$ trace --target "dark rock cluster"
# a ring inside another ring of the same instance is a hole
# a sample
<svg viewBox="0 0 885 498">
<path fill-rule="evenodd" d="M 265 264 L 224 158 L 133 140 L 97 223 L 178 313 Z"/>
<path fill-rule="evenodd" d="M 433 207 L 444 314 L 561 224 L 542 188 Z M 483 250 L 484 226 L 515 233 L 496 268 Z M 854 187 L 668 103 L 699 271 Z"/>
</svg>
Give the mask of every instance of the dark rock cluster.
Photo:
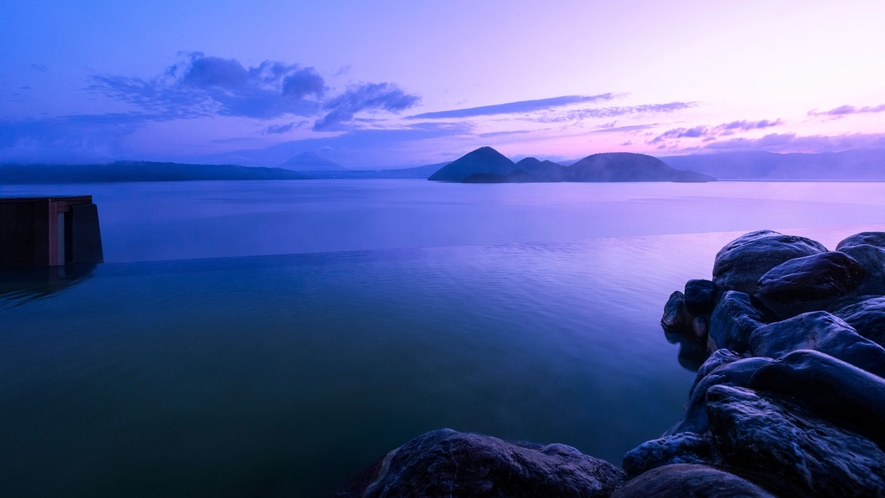
<svg viewBox="0 0 885 498">
<path fill-rule="evenodd" d="M 493 437 L 460 433 L 446 429 L 427 433 L 394 450 L 345 484 L 334 497 L 556 496 L 617 497 L 885 497 L 885 275 L 885 233 L 864 232 L 844 239 L 833 252 L 813 240 L 765 230 L 746 234 L 725 246 L 717 255 L 711 280 L 688 280 L 683 292 L 674 292 L 666 303 L 661 322 L 669 340 L 681 343 L 680 361 L 698 369 L 682 418 L 660 438 L 644 443 L 625 454 L 622 470 L 567 446 L 504 442 Z"/>
</svg>

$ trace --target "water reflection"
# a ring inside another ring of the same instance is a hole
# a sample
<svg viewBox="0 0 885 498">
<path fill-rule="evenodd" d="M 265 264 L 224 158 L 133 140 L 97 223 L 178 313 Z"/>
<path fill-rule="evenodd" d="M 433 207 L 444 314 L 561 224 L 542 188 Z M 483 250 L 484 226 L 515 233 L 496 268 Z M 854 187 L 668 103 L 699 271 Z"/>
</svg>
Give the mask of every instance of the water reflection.
<svg viewBox="0 0 885 498">
<path fill-rule="evenodd" d="M 39 299 L 45 298 L 77 285 L 90 277 L 98 265 L 94 263 L 81 263 L 62 266 L 33 268 L 7 268 L 0 270 L 0 308 L 6 308 L 20 306 Z"/>
<path fill-rule="evenodd" d="M 671 332 L 664 329 L 665 336 L 668 342 L 672 344 L 679 344 L 678 362 L 683 367 L 693 372 L 697 371 L 710 355 L 705 346 L 694 338 L 675 332 Z"/>
</svg>

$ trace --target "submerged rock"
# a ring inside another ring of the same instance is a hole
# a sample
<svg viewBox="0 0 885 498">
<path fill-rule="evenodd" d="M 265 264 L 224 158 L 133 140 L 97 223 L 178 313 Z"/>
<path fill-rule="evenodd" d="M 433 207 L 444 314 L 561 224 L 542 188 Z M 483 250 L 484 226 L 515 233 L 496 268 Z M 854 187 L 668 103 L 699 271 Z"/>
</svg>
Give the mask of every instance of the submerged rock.
<svg viewBox="0 0 885 498">
<path fill-rule="evenodd" d="M 560 444 L 542 445 L 511 443 L 492 437 L 440 429 L 425 434 L 392 451 L 373 465 L 346 483 L 332 496 L 370 498 L 421 497 L 506 497 L 510 498 L 547 496 L 568 497 L 608 497 L 624 480 L 624 473 L 607 462 L 583 454 L 574 448 Z"/>
<path fill-rule="evenodd" d="M 661 498 L 774 498 L 771 494 L 743 478 L 706 465 L 675 464 L 657 468 L 630 481 L 613 495 L 613 498 L 646 498 L 650 497 Z"/>
<path fill-rule="evenodd" d="M 747 477 L 782 496 L 830 497 L 835 496 L 882 496 L 885 492 L 885 453 L 873 442 L 855 433 L 829 424 L 796 405 L 779 399 L 765 397 L 749 389 L 719 385 L 712 387 L 707 393 L 712 432 L 727 465 L 742 469 Z"/>
<path fill-rule="evenodd" d="M 825 252 L 826 248 L 818 242 L 802 237 L 785 235 L 769 230 L 761 230 L 746 234 L 729 243 L 716 254 L 713 270 L 713 282 L 722 290 L 735 290 L 749 294 L 755 293 L 758 279 L 773 268 L 789 260 Z"/>
<path fill-rule="evenodd" d="M 707 347 L 710 352 L 723 348 L 742 353 L 747 351 L 749 335 L 757 328 L 761 326 L 768 320 L 765 312 L 755 306 L 749 295 L 738 291 L 728 291 L 722 297 L 710 317 Z"/>
<path fill-rule="evenodd" d="M 784 319 L 804 312 L 824 309 L 838 299 L 857 289 L 866 276 L 866 272 L 863 266 L 853 258 L 841 252 L 827 252 L 789 260 L 769 270 L 758 281 L 756 294 L 767 306 Z"/>
<path fill-rule="evenodd" d="M 750 336 L 749 341 L 750 351 L 753 356 L 760 356 L 778 358 L 796 350 L 812 349 L 822 352 L 881 377 L 885 376 L 885 349 L 874 342 L 861 336 L 845 322 L 837 317 L 826 312 L 809 312 L 790 319 L 758 327 Z"/>
<path fill-rule="evenodd" d="M 885 296 L 879 296 L 870 298 L 837 310 L 834 315 L 840 318 L 856 330 L 858 334 L 871 340 L 884 347 L 885 347 Z"/>
</svg>

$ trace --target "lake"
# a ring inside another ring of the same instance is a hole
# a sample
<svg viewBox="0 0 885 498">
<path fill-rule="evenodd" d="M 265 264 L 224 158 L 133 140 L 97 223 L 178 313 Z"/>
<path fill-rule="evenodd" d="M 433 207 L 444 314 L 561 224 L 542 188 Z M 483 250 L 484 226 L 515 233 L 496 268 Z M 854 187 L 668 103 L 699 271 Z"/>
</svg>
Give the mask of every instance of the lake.
<svg viewBox="0 0 885 498">
<path fill-rule="evenodd" d="M 0 196 L 92 194 L 99 208 L 106 264 L 33 275 L 5 274 L 0 286 L 0 493 L 4 496 L 322 496 L 343 479 L 418 434 L 442 427 L 540 443 L 561 442 L 619 465 L 623 452 L 666 431 L 681 415 L 694 374 L 678 361 L 678 346 L 667 342 L 658 323 L 668 295 L 691 278 L 708 278 L 717 249 L 743 232 L 767 227 L 814 238 L 831 248 L 843 237 L 864 230 L 885 230 L 885 183 L 763 183 L 759 182 L 590 184 L 443 184 L 413 180 L 280 181 L 0 186 Z"/>
</svg>

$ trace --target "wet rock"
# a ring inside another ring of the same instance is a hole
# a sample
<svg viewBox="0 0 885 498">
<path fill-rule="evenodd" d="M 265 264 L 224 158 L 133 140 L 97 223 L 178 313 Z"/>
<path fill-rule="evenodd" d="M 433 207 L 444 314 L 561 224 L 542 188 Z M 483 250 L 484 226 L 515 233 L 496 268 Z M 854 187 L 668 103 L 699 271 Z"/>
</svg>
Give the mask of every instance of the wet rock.
<svg viewBox="0 0 885 498">
<path fill-rule="evenodd" d="M 853 246 L 864 245 L 868 245 L 885 248 L 885 232 L 863 232 L 849 236 L 838 243 L 836 250 L 841 251 L 845 248 Z"/>
<path fill-rule="evenodd" d="M 856 330 L 858 334 L 871 340 L 882 346 L 885 346 L 885 297 L 873 297 L 845 307 L 840 309 L 833 314 L 840 318 Z"/>
<path fill-rule="evenodd" d="M 738 476 L 705 465 L 677 464 L 657 468 L 630 481 L 613 495 L 613 498 L 734 498 L 773 498 L 773 496 L 754 484 Z"/>
<path fill-rule="evenodd" d="M 718 465 L 722 463 L 720 457 L 713 444 L 709 433 L 699 434 L 692 432 L 682 432 L 646 442 L 626 453 L 622 466 L 628 477 L 632 478 L 652 469 L 666 465 L 690 463 L 691 464 Z"/>
<path fill-rule="evenodd" d="M 710 388 L 716 385 L 745 386 L 749 385 L 751 379 L 758 369 L 772 362 L 770 358 L 736 358 L 722 353 L 723 350 L 717 350 L 710 358 L 717 367 L 710 369 L 705 368 L 706 364 L 699 371 L 694 384 L 690 391 L 683 418 L 667 431 L 666 435 L 671 435 L 686 431 L 700 433 L 707 431 L 709 427 L 708 413 L 706 408 L 707 392 Z"/>
<path fill-rule="evenodd" d="M 802 237 L 785 235 L 769 230 L 762 230 L 745 234 L 726 245 L 717 253 L 713 269 L 713 281 L 721 290 L 735 290 L 750 294 L 754 293 L 759 278 L 773 268 L 791 259 L 827 252 L 826 248 L 818 242 Z"/>
<path fill-rule="evenodd" d="M 623 482 L 624 474 L 618 469 L 605 461 L 584 455 L 574 448 L 560 444 L 542 445 L 509 443 L 493 437 L 457 432 L 450 429 L 439 429 L 425 434 L 392 451 L 376 463 L 347 482 L 332 497 L 417 497 L 528 497 L 547 496 L 570 497 L 608 497 Z"/>
<path fill-rule="evenodd" d="M 748 338 L 754 330 L 769 320 L 766 313 L 756 306 L 749 295 L 739 291 L 728 291 L 722 297 L 710 317 L 707 348 L 711 352 L 717 349 L 724 348 L 740 353 L 746 352 L 748 348 Z"/>
<path fill-rule="evenodd" d="M 712 311 L 715 305 L 716 288 L 714 283 L 708 280 L 694 279 L 688 281 L 685 285 L 684 300 L 685 306 L 689 313 L 696 316 L 709 315 Z"/>
<path fill-rule="evenodd" d="M 867 274 L 855 292 L 856 295 L 885 295 L 885 249 L 871 245 L 854 245 L 843 248 L 841 252 L 849 255 L 861 264 Z"/>
<path fill-rule="evenodd" d="M 885 377 L 885 349 L 874 342 L 861 336 L 849 325 L 839 318 L 826 312 L 810 312 L 789 319 L 759 327 L 749 337 L 749 347 L 752 355 L 777 358 L 796 350 L 812 349 L 822 352 L 881 377 Z"/>
<path fill-rule="evenodd" d="M 871 438 L 885 448 L 885 380 L 847 363 L 820 352 L 811 350 L 799 350 L 791 353 L 778 360 L 759 368 L 751 378 L 748 386 L 753 389 L 767 391 L 789 397 L 821 417 L 845 424 Z M 885 459 L 881 464 L 885 470 Z"/>
<path fill-rule="evenodd" d="M 686 333 L 691 333 L 691 319 L 685 307 L 684 296 L 683 292 L 675 291 L 670 296 L 665 306 L 661 320 L 661 324 L 664 329 L 671 332 Z"/>
<path fill-rule="evenodd" d="M 708 409 L 714 438 L 727 464 L 742 469 L 747 477 L 780 495 L 789 496 L 882 496 L 885 492 L 885 453 L 873 442 L 853 432 L 834 426 L 791 403 L 774 398 L 767 398 L 749 389 L 719 385 L 712 387 L 707 394 Z"/>
<path fill-rule="evenodd" d="M 766 306 L 785 318 L 809 311 L 824 309 L 838 299 L 847 295 L 858 288 L 866 275 L 865 269 L 858 261 L 846 254 L 839 252 L 827 252 L 789 260 L 769 270 L 758 281 L 756 294 Z"/>
</svg>

